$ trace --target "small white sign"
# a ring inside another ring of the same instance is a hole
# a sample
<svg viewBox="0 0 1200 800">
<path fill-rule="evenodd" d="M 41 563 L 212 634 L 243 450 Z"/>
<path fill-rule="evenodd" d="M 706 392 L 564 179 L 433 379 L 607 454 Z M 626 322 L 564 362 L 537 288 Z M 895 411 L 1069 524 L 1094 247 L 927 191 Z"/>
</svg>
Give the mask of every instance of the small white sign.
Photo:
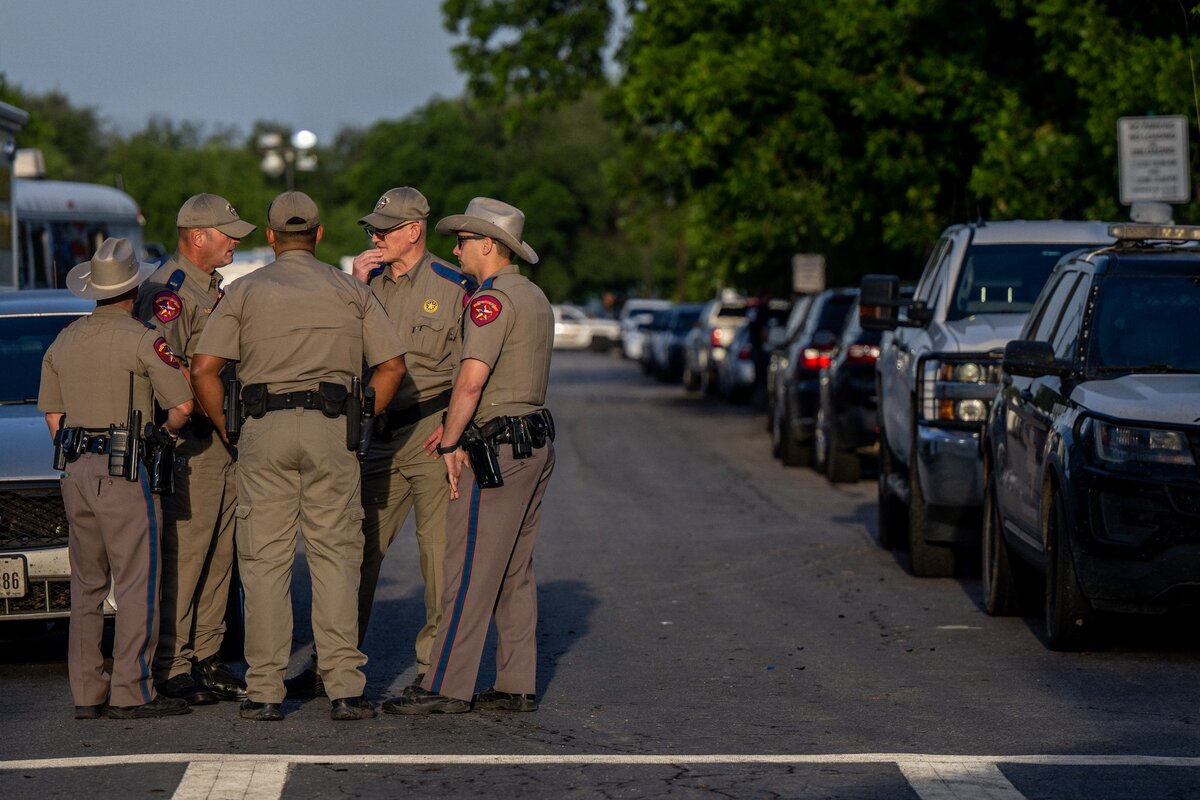
<svg viewBox="0 0 1200 800">
<path fill-rule="evenodd" d="M 1123 117 L 1118 120 L 1120 188 L 1120 202 L 1126 205 L 1141 202 L 1187 203 L 1191 197 L 1191 184 L 1189 171 L 1188 122 L 1185 116 L 1155 116 L 1151 117 Z"/>
<path fill-rule="evenodd" d="M 826 287 L 826 267 L 824 254 L 794 254 L 792 261 L 793 291 L 798 294 L 814 294 L 823 291 Z"/>
</svg>

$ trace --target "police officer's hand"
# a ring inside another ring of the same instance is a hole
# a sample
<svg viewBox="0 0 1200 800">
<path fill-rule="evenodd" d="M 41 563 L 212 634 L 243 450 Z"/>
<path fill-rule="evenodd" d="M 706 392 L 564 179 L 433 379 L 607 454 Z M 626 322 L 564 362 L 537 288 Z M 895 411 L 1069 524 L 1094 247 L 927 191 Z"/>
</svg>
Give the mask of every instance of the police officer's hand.
<svg viewBox="0 0 1200 800">
<path fill-rule="evenodd" d="M 383 263 L 382 254 L 379 249 L 372 247 L 356 256 L 353 261 L 352 271 L 355 278 L 365 283 L 369 276 L 370 272 L 377 268 Z"/>
<path fill-rule="evenodd" d="M 445 455 L 444 459 L 447 467 L 448 477 L 450 485 L 450 500 L 458 499 L 460 495 L 458 487 L 459 479 L 462 473 L 463 465 L 467 462 L 468 458 L 464 450 L 460 448 L 459 449 Z"/>
<path fill-rule="evenodd" d="M 444 429 L 443 425 L 439 424 L 437 428 L 424 442 L 424 448 L 427 455 L 437 458 L 439 456 L 436 451 L 441 443 L 441 439 Z"/>
</svg>

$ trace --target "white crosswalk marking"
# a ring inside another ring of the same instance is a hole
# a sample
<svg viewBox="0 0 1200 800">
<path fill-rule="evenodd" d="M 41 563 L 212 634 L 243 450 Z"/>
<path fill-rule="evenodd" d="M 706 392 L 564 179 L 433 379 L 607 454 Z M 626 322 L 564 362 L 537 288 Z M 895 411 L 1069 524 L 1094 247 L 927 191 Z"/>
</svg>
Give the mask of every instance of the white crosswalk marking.
<svg viewBox="0 0 1200 800">
<path fill-rule="evenodd" d="M 188 767 L 174 795 L 172 800 L 259 800 L 263 798 L 280 798 L 286 783 L 290 766 L 287 761 L 226 761 L 192 762 Z"/>
<path fill-rule="evenodd" d="M 898 766 L 914 791 L 922 800 L 1025 800 L 1024 796 L 1005 778 L 996 764 L 976 761 L 956 762 L 941 760 L 936 762 L 930 761 L 899 761 Z"/>
</svg>

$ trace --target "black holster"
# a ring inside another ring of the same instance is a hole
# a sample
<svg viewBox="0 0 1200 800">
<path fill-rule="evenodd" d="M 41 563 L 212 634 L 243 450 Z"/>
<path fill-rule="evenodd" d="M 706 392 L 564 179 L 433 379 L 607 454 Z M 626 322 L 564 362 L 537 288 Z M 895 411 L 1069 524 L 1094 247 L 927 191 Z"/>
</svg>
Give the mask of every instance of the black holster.
<svg viewBox="0 0 1200 800">
<path fill-rule="evenodd" d="M 343 385 L 331 382 L 321 382 L 318 386 L 320 409 L 326 417 L 335 418 L 348 412 L 351 392 Z"/>
<path fill-rule="evenodd" d="M 460 439 L 461 446 L 470 460 L 477 484 L 483 489 L 503 486 L 503 481 L 496 449 L 494 444 L 483 437 L 478 427 L 472 424 L 464 432 Z"/>
<path fill-rule="evenodd" d="M 251 384 L 243 387 L 241 393 L 241 399 L 243 418 L 262 418 L 267 412 L 267 384 Z"/>
<path fill-rule="evenodd" d="M 226 436 L 231 442 L 236 440 L 239 436 L 244 417 L 243 403 L 241 395 L 241 381 L 237 378 L 236 370 L 230 370 L 227 378 L 224 382 L 225 386 L 224 400 L 225 430 Z"/>
<path fill-rule="evenodd" d="M 175 443 L 171 436 L 152 424 L 148 424 L 145 431 L 144 444 L 144 461 L 149 476 L 151 493 L 166 496 L 174 494 L 174 466 L 176 451 Z"/>
</svg>

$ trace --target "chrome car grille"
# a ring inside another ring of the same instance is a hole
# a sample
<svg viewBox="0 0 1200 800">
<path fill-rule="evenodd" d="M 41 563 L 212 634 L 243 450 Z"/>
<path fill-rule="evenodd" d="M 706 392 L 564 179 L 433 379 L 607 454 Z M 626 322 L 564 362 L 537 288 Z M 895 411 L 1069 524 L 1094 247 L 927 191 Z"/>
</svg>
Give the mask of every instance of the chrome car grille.
<svg viewBox="0 0 1200 800">
<path fill-rule="evenodd" d="M 20 550 L 38 548 L 66 546 L 68 542 L 68 523 L 60 490 L 57 486 L 38 488 L 0 488 L 0 550 Z"/>
</svg>

